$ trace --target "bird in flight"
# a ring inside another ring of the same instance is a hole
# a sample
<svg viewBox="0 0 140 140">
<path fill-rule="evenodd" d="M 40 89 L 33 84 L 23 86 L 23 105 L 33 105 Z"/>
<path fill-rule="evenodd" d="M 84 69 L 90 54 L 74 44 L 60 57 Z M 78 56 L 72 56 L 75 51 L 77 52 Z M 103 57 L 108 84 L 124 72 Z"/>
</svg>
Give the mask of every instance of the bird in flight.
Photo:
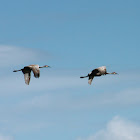
<svg viewBox="0 0 140 140">
<path fill-rule="evenodd" d="M 38 65 L 28 65 L 30 66 L 25 66 L 25 67 L 19 70 L 16 70 L 12 71 L 15 72 L 22 71 L 24 75 L 25 82 L 28 86 L 29 85 L 31 77 L 31 71 L 33 71 L 34 75 L 35 78 L 39 78 L 40 76 L 40 68 L 51 67 L 47 65 L 45 65 L 41 67 Z"/>
<path fill-rule="evenodd" d="M 108 74 L 118 74 L 116 72 L 108 73 L 106 69 L 106 66 L 103 66 L 99 67 L 93 70 L 86 76 L 83 76 L 79 78 L 84 78 L 89 77 L 88 82 L 91 86 L 92 81 L 94 77 Z"/>
</svg>

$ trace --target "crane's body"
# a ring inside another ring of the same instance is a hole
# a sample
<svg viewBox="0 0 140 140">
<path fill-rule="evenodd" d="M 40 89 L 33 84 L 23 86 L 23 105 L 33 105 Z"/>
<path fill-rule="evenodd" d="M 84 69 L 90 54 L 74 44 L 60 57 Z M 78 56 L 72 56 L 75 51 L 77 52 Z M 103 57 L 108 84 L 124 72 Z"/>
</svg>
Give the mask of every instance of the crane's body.
<svg viewBox="0 0 140 140">
<path fill-rule="evenodd" d="M 31 71 L 33 71 L 34 75 L 35 78 L 39 78 L 40 76 L 40 68 L 49 67 L 51 67 L 47 65 L 40 67 L 38 66 L 40 65 L 28 65 L 30 66 L 25 66 L 25 67 L 19 70 L 15 70 L 12 72 L 15 72 L 22 71 L 24 75 L 25 82 L 28 86 L 30 81 L 31 75 Z"/>
<path fill-rule="evenodd" d="M 108 74 L 118 74 L 116 72 L 108 73 L 107 74 L 106 66 L 103 66 L 99 67 L 93 70 L 86 76 L 83 76 L 79 78 L 84 78 L 89 77 L 88 83 L 91 85 L 93 78 L 97 76 L 100 76 Z"/>
</svg>

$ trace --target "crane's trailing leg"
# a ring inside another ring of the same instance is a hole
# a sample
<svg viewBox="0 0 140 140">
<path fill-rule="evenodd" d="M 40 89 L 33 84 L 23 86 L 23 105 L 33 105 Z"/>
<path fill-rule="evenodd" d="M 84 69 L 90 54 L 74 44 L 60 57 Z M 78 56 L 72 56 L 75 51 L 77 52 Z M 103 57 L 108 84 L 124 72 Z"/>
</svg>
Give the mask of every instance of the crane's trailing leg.
<svg viewBox="0 0 140 140">
<path fill-rule="evenodd" d="M 90 77 L 88 75 L 86 76 L 82 76 L 79 78 L 83 78 Z"/>
<path fill-rule="evenodd" d="M 21 71 L 23 70 L 15 70 L 12 72 L 16 72 Z"/>
</svg>

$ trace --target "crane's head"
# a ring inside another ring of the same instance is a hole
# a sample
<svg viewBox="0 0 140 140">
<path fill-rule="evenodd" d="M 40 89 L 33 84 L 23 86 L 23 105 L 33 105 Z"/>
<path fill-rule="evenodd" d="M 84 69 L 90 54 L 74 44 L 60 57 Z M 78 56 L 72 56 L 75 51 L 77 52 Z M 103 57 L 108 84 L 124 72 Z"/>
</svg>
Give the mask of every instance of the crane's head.
<svg viewBox="0 0 140 140">
<path fill-rule="evenodd" d="M 42 67 L 49 67 L 51 66 L 45 65 Z"/>
<path fill-rule="evenodd" d="M 113 72 L 111 73 L 113 74 L 117 74 L 119 73 Z"/>
</svg>

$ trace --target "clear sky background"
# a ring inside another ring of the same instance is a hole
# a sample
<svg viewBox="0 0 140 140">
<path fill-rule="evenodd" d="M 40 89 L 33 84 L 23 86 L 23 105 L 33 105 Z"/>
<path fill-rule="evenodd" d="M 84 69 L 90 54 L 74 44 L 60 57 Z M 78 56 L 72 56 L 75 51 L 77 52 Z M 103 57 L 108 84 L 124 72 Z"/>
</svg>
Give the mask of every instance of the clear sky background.
<svg viewBox="0 0 140 140">
<path fill-rule="evenodd" d="M 134 0 L 75 0 L 68 1 L 64 0 L 26 0 L 22 1 L 16 0 L 7 0 L 1 1 L 0 8 L 0 69 L 1 67 L 0 80 L 0 140 L 91 140 L 140 140 L 140 134 L 140 62 L 139 64 L 140 56 L 140 0 Z M 11 72 L 15 69 L 20 69 L 29 64 L 50 65 L 52 68 L 41 69 L 41 76 L 38 80 L 32 76 L 31 81 L 29 86 L 25 85 L 23 74 L 21 72 L 15 73 Z M 78 77 L 86 75 L 93 69 L 103 65 L 107 66 L 108 72 L 116 71 L 120 75 L 108 75 L 93 79 L 92 86 L 88 85 L 88 79 L 81 79 Z"/>
</svg>

